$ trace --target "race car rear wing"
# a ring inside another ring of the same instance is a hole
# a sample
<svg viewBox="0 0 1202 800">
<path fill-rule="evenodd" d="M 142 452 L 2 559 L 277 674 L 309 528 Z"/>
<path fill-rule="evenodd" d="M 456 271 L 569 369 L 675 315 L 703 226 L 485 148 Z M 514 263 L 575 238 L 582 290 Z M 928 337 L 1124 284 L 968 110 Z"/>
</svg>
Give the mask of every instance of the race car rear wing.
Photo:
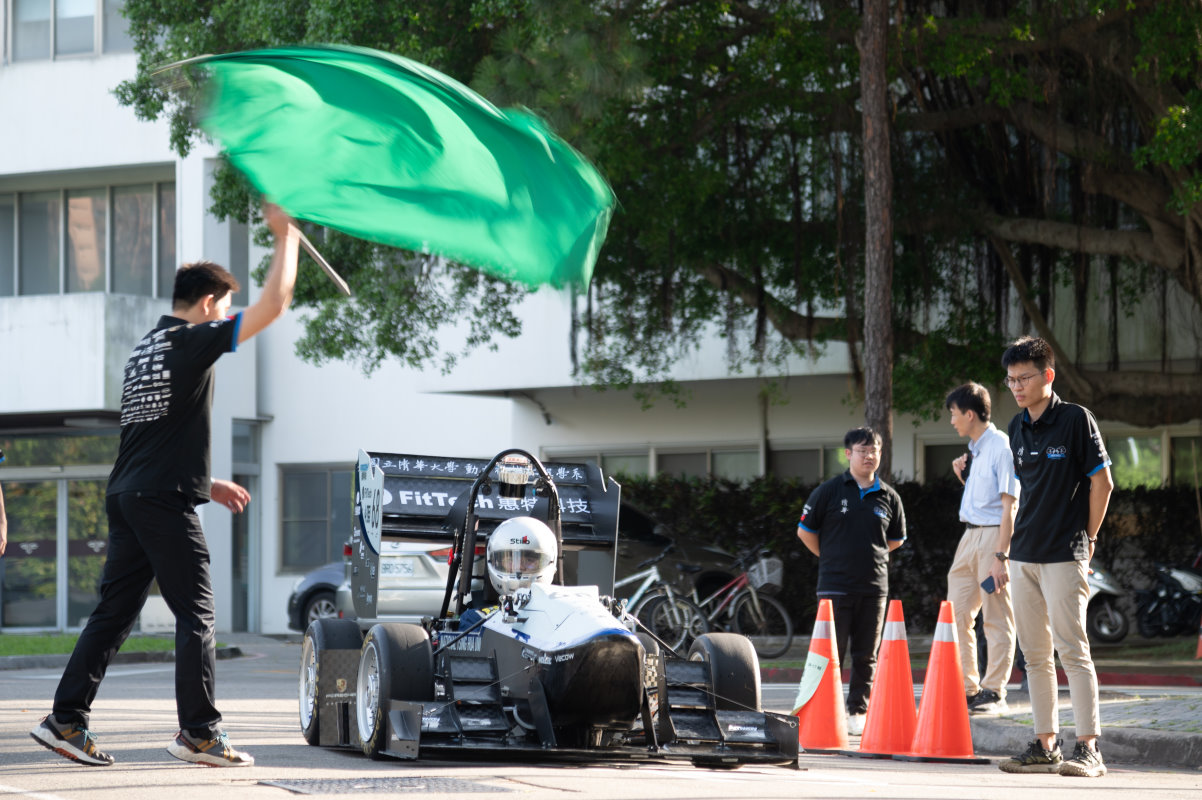
<svg viewBox="0 0 1202 800">
<path fill-rule="evenodd" d="M 356 613 L 362 619 L 375 619 L 378 582 L 380 541 L 454 543 L 456 531 L 464 524 L 468 494 L 491 460 L 360 451 L 354 482 L 354 507 L 351 543 L 352 590 Z M 543 465 L 557 490 L 563 551 L 564 582 L 570 585 L 598 585 L 602 594 L 611 594 L 613 586 L 621 486 L 611 477 L 607 479 L 595 464 L 550 462 Z M 503 497 L 499 491 L 477 494 L 474 513 L 477 541 L 483 544 L 493 529 L 504 520 L 524 514 L 546 519 L 548 498 L 529 492 L 521 498 Z M 497 469 L 489 477 L 497 482 Z"/>
</svg>

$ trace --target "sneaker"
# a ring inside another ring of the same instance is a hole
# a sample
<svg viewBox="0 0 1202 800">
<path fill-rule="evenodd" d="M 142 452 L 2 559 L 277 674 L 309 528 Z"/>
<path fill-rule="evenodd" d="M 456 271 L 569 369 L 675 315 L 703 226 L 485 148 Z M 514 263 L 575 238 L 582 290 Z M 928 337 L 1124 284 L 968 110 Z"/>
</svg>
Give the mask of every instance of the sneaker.
<svg viewBox="0 0 1202 800">
<path fill-rule="evenodd" d="M 236 750 L 229 744 L 227 736 L 224 732 L 211 739 L 197 738 L 181 730 L 173 742 L 167 749 L 169 754 L 181 760 L 208 766 L 227 767 L 242 767 L 253 766 L 255 760 L 249 754 Z"/>
<path fill-rule="evenodd" d="M 853 714 L 848 716 L 847 725 L 848 734 L 854 736 L 859 736 L 863 734 L 865 724 L 866 714 Z"/>
<path fill-rule="evenodd" d="M 984 689 L 975 695 L 968 708 L 970 714 L 1002 714 L 1008 712 L 1008 706 L 1005 700 L 996 692 Z"/>
<path fill-rule="evenodd" d="M 47 748 L 64 757 L 89 766 L 108 766 L 114 764 L 114 758 L 98 749 L 95 737 L 83 725 L 75 724 L 62 728 L 48 715 L 31 732 L 31 737 Z"/>
<path fill-rule="evenodd" d="M 1075 745 L 1072 757 L 1059 765 L 1059 772 L 1060 776 L 1079 777 L 1101 777 L 1107 773 L 1107 769 L 1102 760 L 1099 750 L 1090 747 L 1081 741 L 1077 741 Z"/>
<path fill-rule="evenodd" d="M 1000 763 L 999 767 L 1003 772 L 1012 773 L 1055 773 L 1059 772 L 1063 759 L 1060 747 L 1062 743 L 1059 739 L 1052 750 L 1045 750 L 1037 738 L 1031 742 L 1026 751 Z"/>
</svg>

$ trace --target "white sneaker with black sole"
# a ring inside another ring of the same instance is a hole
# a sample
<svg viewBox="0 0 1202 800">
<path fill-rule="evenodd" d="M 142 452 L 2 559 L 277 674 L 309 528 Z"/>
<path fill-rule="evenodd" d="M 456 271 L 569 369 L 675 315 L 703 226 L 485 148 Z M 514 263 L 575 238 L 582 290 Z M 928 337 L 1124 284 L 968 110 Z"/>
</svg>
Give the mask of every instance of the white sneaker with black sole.
<svg viewBox="0 0 1202 800">
<path fill-rule="evenodd" d="M 108 766 L 114 763 L 114 758 L 98 749 L 96 739 L 85 727 L 78 725 L 61 726 L 48 715 L 31 732 L 31 737 L 45 747 L 66 758 L 88 766 Z"/>
</svg>

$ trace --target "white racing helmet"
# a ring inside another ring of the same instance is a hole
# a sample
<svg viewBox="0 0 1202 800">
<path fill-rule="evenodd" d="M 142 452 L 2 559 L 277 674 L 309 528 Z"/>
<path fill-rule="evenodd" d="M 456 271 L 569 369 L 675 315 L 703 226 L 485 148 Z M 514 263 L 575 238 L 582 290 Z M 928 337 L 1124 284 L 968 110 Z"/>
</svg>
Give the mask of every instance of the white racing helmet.
<svg viewBox="0 0 1202 800">
<path fill-rule="evenodd" d="M 555 535 L 545 523 L 530 516 L 521 516 L 502 521 L 488 538 L 486 552 L 487 571 L 492 584 L 500 596 L 510 596 L 520 589 L 528 588 L 535 582 L 550 583 L 556 571 L 558 547 Z"/>
</svg>

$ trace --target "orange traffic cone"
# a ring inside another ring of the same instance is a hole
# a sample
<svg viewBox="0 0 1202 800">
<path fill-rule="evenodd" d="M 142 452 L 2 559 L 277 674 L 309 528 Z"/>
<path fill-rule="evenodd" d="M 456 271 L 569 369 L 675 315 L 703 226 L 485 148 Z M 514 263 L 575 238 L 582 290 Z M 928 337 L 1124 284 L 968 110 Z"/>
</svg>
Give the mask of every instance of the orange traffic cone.
<svg viewBox="0 0 1202 800">
<path fill-rule="evenodd" d="M 943 600 L 933 642 L 913 741 L 908 753 L 893 755 L 899 760 L 965 763 L 989 763 L 988 759 L 974 757 L 972 738 L 954 621 L 953 602 Z"/>
<path fill-rule="evenodd" d="M 913 741 L 917 717 L 909 652 L 901 602 L 895 599 L 890 602 L 883 636 L 879 651 L 877 671 L 872 686 L 864 729 L 857 755 L 886 757 L 909 752 Z"/>
<path fill-rule="evenodd" d="M 1200 623 L 1199 633 L 1199 637 L 1198 646 L 1195 658 L 1198 659 L 1202 659 L 1202 623 Z"/>
<path fill-rule="evenodd" d="M 795 701 L 793 714 L 799 718 L 799 744 L 805 750 L 811 752 L 837 752 L 848 747 L 847 723 L 833 618 L 833 606 L 828 598 L 819 601 L 819 608 L 811 637 L 807 659 Z"/>
</svg>

